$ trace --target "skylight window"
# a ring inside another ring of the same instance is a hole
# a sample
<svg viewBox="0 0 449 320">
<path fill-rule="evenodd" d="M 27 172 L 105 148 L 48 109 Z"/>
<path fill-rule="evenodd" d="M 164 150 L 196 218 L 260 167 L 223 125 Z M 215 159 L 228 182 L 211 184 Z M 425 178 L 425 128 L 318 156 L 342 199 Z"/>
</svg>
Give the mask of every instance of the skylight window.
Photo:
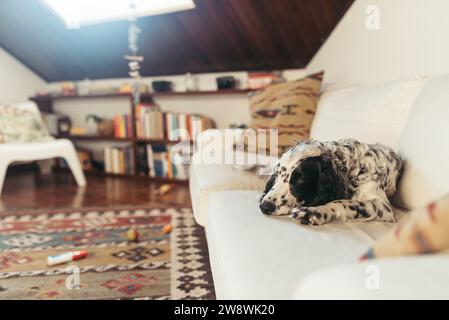
<svg viewBox="0 0 449 320">
<path fill-rule="evenodd" d="M 162 14 L 172 12 L 193 9 L 195 5 L 192 0 L 41 0 L 45 3 L 59 16 L 64 20 L 68 28 L 77 28 L 82 25 L 94 24 L 118 20 L 128 19 L 134 17 L 139 17 Z"/>
</svg>

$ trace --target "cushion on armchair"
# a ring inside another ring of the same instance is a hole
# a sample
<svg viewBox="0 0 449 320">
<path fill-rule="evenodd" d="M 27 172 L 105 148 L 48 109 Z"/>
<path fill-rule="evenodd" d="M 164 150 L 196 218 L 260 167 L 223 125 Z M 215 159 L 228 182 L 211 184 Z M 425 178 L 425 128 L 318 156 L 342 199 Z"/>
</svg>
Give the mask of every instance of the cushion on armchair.
<svg viewBox="0 0 449 320">
<path fill-rule="evenodd" d="M 47 129 L 37 109 L 34 104 L 31 102 L 15 106 L 0 106 L 0 143 L 14 143 L 35 142 L 48 141 L 53 139 L 49 134 Z"/>
</svg>

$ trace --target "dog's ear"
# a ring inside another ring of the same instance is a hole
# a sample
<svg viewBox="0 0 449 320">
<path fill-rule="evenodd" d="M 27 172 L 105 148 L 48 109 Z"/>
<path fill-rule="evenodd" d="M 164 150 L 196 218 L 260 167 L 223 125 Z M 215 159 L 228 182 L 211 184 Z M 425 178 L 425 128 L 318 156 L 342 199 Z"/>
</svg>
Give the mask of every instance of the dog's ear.
<svg viewBox="0 0 449 320">
<path fill-rule="evenodd" d="M 315 204 L 313 205 L 322 205 L 336 200 L 347 199 L 347 194 L 345 184 L 341 176 L 338 175 L 332 164 L 330 160 L 321 159 L 320 164 L 320 171 L 315 198 L 314 200 Z"/>
<path fill-rule="evenodd" d="M 345 187 L 342 179 L 338 175 L 332 165 L 331 161 L 322 157 L 310 157 L 301 161 L 292 173 L 289 181 L 291 193 L 296 197 L 299 202 L 303 202 L 303 206 L 315 206 L 322 205 L 335 200 L 346 198 Z"/>
<path fill-rule="evenodd" d="M 304 159 L 300 162 L 296 168 L 292 171 L 289 182 L 290 186 L 290 190 L 292 194 L 296 197 L 299 202 L 303 202 L 304 200 L 304 205 L 308 206 L 312 202 L 315 197 L 321 169 L 320 170 L 321 164 L 320 166 L 321 159 L 318 157 L 312 157 Z"/>
</svg>

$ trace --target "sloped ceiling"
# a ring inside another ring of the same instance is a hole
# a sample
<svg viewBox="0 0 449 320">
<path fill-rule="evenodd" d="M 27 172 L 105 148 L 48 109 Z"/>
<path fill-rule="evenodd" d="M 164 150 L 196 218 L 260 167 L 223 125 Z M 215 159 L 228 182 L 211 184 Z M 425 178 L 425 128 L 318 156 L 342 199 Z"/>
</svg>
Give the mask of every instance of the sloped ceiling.
<svg viewBox="0 0 449 320">
<path fill-rule="evenodd" d="M 269 70 L 305 67 L 352 3 L 354 0 L 195 0 L 196 9 L 188 11 L 149 17 L 139 19 L 138 24 L 142 30 L 139 45 L 139 53 L 145 57 L 141 73 L 145 76 L 247 70 Z M 60 19 L 38 0 L 2 0 L 0 5 L 0 46 L 6 50 L 47 81 L 53 81 L 127 77 L 127 64 L 122 55 L 128 53 L 127 41 L 128 22 L 122 21 L 84 27 L 77 30 L 68 30 Z"/>
</svg>

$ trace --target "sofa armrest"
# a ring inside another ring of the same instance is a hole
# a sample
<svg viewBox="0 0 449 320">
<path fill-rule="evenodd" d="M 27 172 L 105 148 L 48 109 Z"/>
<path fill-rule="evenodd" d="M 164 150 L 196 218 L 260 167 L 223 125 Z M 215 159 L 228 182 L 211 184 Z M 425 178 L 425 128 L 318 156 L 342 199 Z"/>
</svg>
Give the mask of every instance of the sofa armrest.
<svg viewBox="0 0 449 320">
<path fill-rule="evenodd" d="M 449 255 L 429 255 L 427 256 L 420 256 L 373 260 L 360 263 L 335 267 L 315 272 L 306 277 L 293 292 L 293 299 L 449 299 L 449 293 Z"/>
</svg>

